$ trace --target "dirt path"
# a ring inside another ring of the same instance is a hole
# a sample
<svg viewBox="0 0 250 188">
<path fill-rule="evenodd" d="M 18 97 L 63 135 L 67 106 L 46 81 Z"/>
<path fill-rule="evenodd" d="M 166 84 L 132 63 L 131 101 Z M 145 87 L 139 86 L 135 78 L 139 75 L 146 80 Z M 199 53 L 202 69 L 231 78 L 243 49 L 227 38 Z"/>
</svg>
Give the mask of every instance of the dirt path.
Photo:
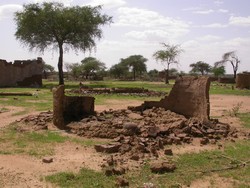
<svg viewBox="0 0 250 188">
<path fill-rule="evenodd" d="M 72 143 L 67 142 L 57 146 L 55 149 L 55 155 L 50 156 L 48 157 L 53 159 L 53 162 L 48 164 L 41 161 L 43 160 L 31 156 L 23 155 L 0 155 L 0 187 L 53 187 L 48 183 L 46 183 L 43 179 L 44 176 L 56 173 L 65 171 L 70 172 L 78 172 L 82 168 L 87 168 L 95 170 L 99 170 L 101 169 L 100 165 L 104 159 L 104 155 L 101 155 L 95 152 L 93 148 L 86 148 L 82 146 Z"/>
<path fill-rule="evenodd" d="M 58 144 L 55 149 L 55 153 L 52 157 L 54 161 L 49 164 L 43 163 L 41 159 L 26 155 L 6 155 L 0 154 L 0 187 L 52 187 L 51 185 L 41 180 L 44 176 L 58 172 L 67 171 L 77 172 L 80 168 L 85 167 L 100 171 L 100 166 L 105 156 L 96 153 L 94 149 L 67 142 L 63 144 Z M 221 117 L 218 119 L 229 122 L 233 125 L 239 126 L 239 122 L 237 118 L 235 119 L 224 115 L 229 110 L 235 105 L 242 102 L 240 109 L 240 112 L 250 112 L 250 97 L 237 96 L 213 95 L 210 96 L 211 110 L 211 116 Z M 19 119 L 27 115 L 12 115 L 22 112 L 24 109 L 20 107 L 5 107 L 10 111 L 1 113 L 0 114 L 0 127 L 2 128 Z M 136 106 L 141 104 L 142 102 L 133 100 L 129 101 L 119 100 L 109 100 L 107 105 L 96 105 L 95 109 L 98 111 L 102 111 L 106 109 L 123 109 L 129 106 Z M 200 146 L 191 145 L 187 147 L 180 147 L 175 149 L 173 153 L 196 152 L 201 150 Z M 191 187 L 202 187 L 198 180 L 191 185 Z M 213 149 L 213 147 L 207 147 L 206 149 Z"/>
<path fill-rule="evenodd" d="M 250 97 L 248 96 L 243 96 L 225 95 L 211 95 L 210 98 L 210 108 L 211 110 L 210 115 L 213 116 L 218 116 L 225 115 L 225 112 L 232 109 L 235 106 L 240 105 L 240 107 L 239 111 L 242 112 L 250 112 Z"/>
<path fill-rule="evenodd" d="M 0 109 L 4 109 L 3 112 L 0 112 L 0 128 L 2 128 L 9 125 L 11 123 L 15 122 L 15 121 L 20 119 L 28 115 L 26 114 L 35 114 L 39 113 L 34 111 L 31 113 L 29 113 L 25 110 L 26 109 L 22 107 L 8 106 L 0 106 Z"/>
</svg>

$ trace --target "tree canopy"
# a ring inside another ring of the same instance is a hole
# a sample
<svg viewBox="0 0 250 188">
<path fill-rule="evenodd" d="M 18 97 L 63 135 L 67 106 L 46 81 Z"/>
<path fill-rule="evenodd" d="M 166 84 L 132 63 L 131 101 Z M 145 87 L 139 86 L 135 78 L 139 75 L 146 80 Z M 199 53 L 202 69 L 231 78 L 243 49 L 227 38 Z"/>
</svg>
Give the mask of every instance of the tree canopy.
<svg viewBox="0 0 250 188">
<path fill-rule="evenodd" d="M 95 74 L 99 71 L 104 71 L 106 68 L 105 64 L 102 62 L 93 57 L 88 57 L 84 59 L 81 62 L 81 69 L 83 74 L 88 80 L 89 76 L 95 76 Z"/>
<path fill-rule="evenodd" d="M 114 65 L 110 68 L 110 74 L 116 78 L 120 78 L 119 79 L 123 76 L 126 76 L 129 71 L 129 70 L 128 66 L 123 63 L 119 63 Z"/>
<path fill-rule="evenodd" d="M 105 14 L 100 14 L 101 6 L 92 7 L 88 6 L 84 6 L 64 7 L 63 4 L 54 2 L 49 4 L 45 2 L 41 4 L 36 3 L 24 5 L 24 9 L 22 11 L 16 12 L 15 17 L 17 28 L 15 35 L 17 39 L 21 41 L 26 47 L 27 45 L 31 51 L 35 49 L 43 52 L 47 49 L 56 48 L 59 52 L 58 66 L 59 74 L 59 84 L 64 84 L 63 75 L 63 55 L 65 50 L 72 49 L 76 51 L 83 51 L 92 50 L 96 45 L 95 39 L 99 39 L 102 38 L 102 31 L 100 27 L 101 26 L 112 22 L 112 18 Z"/>
<path fill-rule="evenodd" d="M 226 73 L 225 66 L 214 66 L 212 70 L 212 71 L 215 77 L 216 75 L 216 77 L 224 75 Z"/>
<path fill-rule="evenodd" d="M 195 73 L 201 73 L 201 75 L 208 74 L 210 71 L 211 73 L 212 68 L 209 64 L 202 61 L 198 61 L 198 62 L 191 64 L 190 65 L 191 69 L 192 68 L 190 72 Z"/>
<path fill-rule="evenodd" d="M 93 57 L 85 57 L 81 62 L 81 63 L 66 64 L 67 70 L 67 71 L 71 73 L 74 78 L 77 79 L 81 77 L 81 78 L 90 79 L 95 78 L 99 76 L 100 76 L 100 72 L 101 72 L 105 71 L 106 67 L 104 63 L 100 61 Z"/>
<path fill-rule="evenodd" d="M 223 53 L 222 60 L 215 63 L 215 66 L 219 66 L 223 65 L 228 62 L 230 62 L 230 63 L 232 66 L 234 75 L 234 79 L 236 79 L 236 75 L 237 75 L 238 68 L 240 61 L 237 55 L 236 56 L 236 51 L 232 51 L 228 52 L 224 54 Z"/>
<path fill-rule="evenodd" d="M 124 59 L 121 59 L 121 63 L 125 65 L 126 65 L 132 69 L 133 74 L 133 78 L 135 81 L 136 77 L 136 73 L 139 73 L 141 75 L 142 73 L 147 71 L 146 64 L 144 63 L 148 60 L 141 55 L 132 55 Z"/>
<path fill-rule="evenodd" d="M 171 45 L 163 43 L 163 46 L 165 49 L 157 51 L 153 54 L 153 56 L 156 60 L 157 61 L 161 61 L 163 65 L 166 68 L 165 75 L 166 73 L 165 82 L 167 85 L 169 82 L 169 70 L 170 64 L 178 64 L 178 62 L 177 58 L 183 50 L 180 47 L 180 45 Z"/>
</svg>

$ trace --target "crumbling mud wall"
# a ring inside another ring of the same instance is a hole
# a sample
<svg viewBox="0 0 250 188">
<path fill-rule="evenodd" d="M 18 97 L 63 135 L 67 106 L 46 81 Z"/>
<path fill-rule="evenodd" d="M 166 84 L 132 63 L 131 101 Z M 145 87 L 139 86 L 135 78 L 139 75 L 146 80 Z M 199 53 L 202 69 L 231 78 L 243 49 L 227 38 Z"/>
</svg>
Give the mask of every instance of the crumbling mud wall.
<svg viewBox="0 0 250 188">
<path fill-rule="evenodd" d="M 228 84 L 226 83 L 230 84 L 234 84 L 235 82 L 235 81 L 234 77 L 219 77 L 218 80 L 219 83 L 223 83 Z"/>
<path fill-rule="evenodd" d="M 42 85 L 42 78 L 43 62 L 42 58 L 38 57 L 37 60 L 15 60 L 14 63 L 3 60 L 0 59 L 0 87 L 20 86 L 35 87 L 41 87 Z"/>
<path fill-rule="evenodd" d="M 236 81 L 236 88 L 243 89 L 250 89 L 250 72 L 246 72 L 248 73 L 243 73 L 237 74 Z"/>
<path fill-rule="evenodd" d="M 209 77 L 192 77 L 191 76 L 187 77 L 177 78 L 175 84 L 172 89 L 169 95 L 159 101 L 145 101 L 141 106 L 135 107 L 130 107 L 130 109 L 135 110 L 143 110 L 148 108 L 157 107 L 161 107 L 176 113 L 183 115 L 187 117 L 196 117 L 204 121 L 209 120 L 210 107 L 209 96 L 209 92 L 210 82 Z"/>
<path fill-rule="evenodd" d="M 53 121 L 54 125 L 61 129 L 65 129 L 66 124 L 73 121 L 78 121 L 82 119 L 85 116 L 89 115 L 94 114 L 94 102 L 95 98 L 94 97 L 84 96 L 65 96 L 64 91 L 64 87 L 65 86 L 61 85 L 56 88 L 53 89 Z"/>
</svg>

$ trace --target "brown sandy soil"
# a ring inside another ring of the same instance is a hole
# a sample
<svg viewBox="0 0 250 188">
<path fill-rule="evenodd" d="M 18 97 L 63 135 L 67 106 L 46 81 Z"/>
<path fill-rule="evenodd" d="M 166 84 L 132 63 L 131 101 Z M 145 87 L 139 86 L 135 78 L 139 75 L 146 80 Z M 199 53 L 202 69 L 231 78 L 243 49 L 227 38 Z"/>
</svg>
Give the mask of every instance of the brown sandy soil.
<svg viewBox="0 0 250 188">
<path fill-rule="evenodd" d="M 197 180 L 191 183 L 192 184 L 188 187 L 195 188 L 209 188 L 211 187 L 216 188 L 233 188 L 234 186 L 234 181 L 236 180 L 232 180 L 228 178 L 219 177 L 218 175 L 213 175 L 210 177 L 206 177 L 202 179 Z"/>
<path fill-rule="evenodd" d="M 5 108 L 3 109 L 7 109 L 7 110 L 1 113 L 0 114 L 0 128 L 2 128 L 9 125 L 11 123 L 15 122 L 15 121 L 20 119 L 28 115 L 27 114 L 27 113 L 24 108 L 20 107 L 10 106 L 0 106 L 0 109 Z M 30 113 L 28 114 L 35 114 L 39 112 L 37 112 L 32 111 L 34 112 Z"/>
<path fill-rule="evenodd" d="M 109 104 L 101 105 L 96 105 L 95 108 L 96 111 L 99 112 L 106 110 L 112 109 L 115 110 L 121 109 L 125 109 L 129 106 L 138 106 L 142 104 L 142 102 L 141 101 L 133 100 L 120 100 L 110 99 L 105 102 Z"/>
<path fill-rule="evenodd" d="M 73 143 L 66 142 L 57 146 L 55 149 L 55 155 L 48 157 L 53 158 L 53 162 L 48 164 L 41 161 L 43 160 L 37 158 L 25 155 L 0 155 L 0 187 L 53 187 L 50 184 L 45 182 L 42 178 L 47 175 L 65 171 L 72 172 L 77 172 L 84 167 L 95 170 L 101 170 L 100 164 L 102 163 L 105 156 L 95 152 L 93 148 L 86 148 Z"/>
<path fill-rule="evenodd" d="M 240 107 L 240 112 L 250 112 L 250 97 L 248 96 L 242 96 L 224 95 L 211 95 L 210 98 L 210 110 L 211 108 L 210 115 L 213 116 L 219 116 L 226 115 L 226 113 L 229 109 L 230 110 L 235 106 L 239 104 L 241 104 Z"/>
<path fill-rule="evenodd" d="M 41 159 L 26 155 L 6 155 L 0 154 L 0 187 L 51 187 L 53 186 L 47 183 L 43 180 L 44 176 L 58 172 L 67 171 L 77 172 L 80 168 L 85 167 L 97 170 L 101 169 L 100 165 L 101 165 L 106 155 L 96 153 L 93 148 L 86 147 L 70 142 L 56 145 L 54 155 L 49 157 L 53 157 L 53 162 L 49 164 L 43 163 Z M 210 96 L 211 110 L 211 116 L 218 118 L 223 122 L 227 122 L 236 127 L 240 127 L 239 119 L 230 117 L 226 113 L 236 104 L 243 102 L 239 112 L 250 112 L 250 97 L 238 96 L 214 95 Z M 190 187 L 223 187 L 220 185 L 225 185 L 225 187 L 232 187 L 232 182 L 227 179 L 222 178 L 215 176 L 217 177 L 210 177 L 203 180 L 198 180 L 192 183 Z M 24 110 L 23 108 L 17 107 L 5 107 L 10 111 L 1 113 L 0 114 L 0 127 L 2 129 L 11 123 L 27 115 L 12 115 Z M 129 101 L 119 100 L 108 100 L 109 105 L 96 105 L 96 111 L 101 111 L 109 109 L 123 109 L 129 106 L 136 106 L 141 104 L 141 102 L 133 100 Z M 198 144 L 194 144 L 190 145 L 186 145 L 175 147 L 173 147 L 173 154 L 180 154 L 188 152 L 198 152 L 202 150 L 210 150 L 217 147 L 214 145 L 210 145 L 202 147 Z"/>
</svg>

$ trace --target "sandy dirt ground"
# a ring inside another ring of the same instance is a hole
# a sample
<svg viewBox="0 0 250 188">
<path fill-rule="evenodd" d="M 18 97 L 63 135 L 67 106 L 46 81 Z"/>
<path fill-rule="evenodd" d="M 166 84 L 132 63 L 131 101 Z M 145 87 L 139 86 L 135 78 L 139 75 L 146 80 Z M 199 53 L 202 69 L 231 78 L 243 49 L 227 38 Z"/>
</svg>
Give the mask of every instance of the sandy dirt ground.
<svg viewBox="0 0 250 188">
<path fill-rule="evenodd" d="M 48 156 L 53 158 L 53 162 L 48 164 L 41 161 L 43 160 L 27 155 L 4 155 L 0 154 L 0 187 L 52 187 L 52 185 L 44 181 L 44 176 L 58 172 L 67 171 L 78 172 L 80 168 L 87 167 L 95 170 L 99 170 L 101 169 L 100 165 L 105 157 L 105 155 L 103 154 L 96 153 L 93 148 L 85 147 L 71 142 L 67 142 L 63 144 L 58 144 L 55 149 L 54 156 Z M 238 96 L 212 95 L 210 98 L 210 115 L 213 117 L 219 118 L 220 121 L 229 123 L 231 125 L 237 127 L 241 127 L 239 120 L 236 118 L 229 117 L 227 114 L 232 107 L 241 103 L 240 112 L 250 112 L 250 97 Z M 0 113 L 0 130 L 3 129 L 12 122 L 28 115 L 27 114 L 13 115 L 21 112 L 24 110 L 19 107 L 5 107 L 9 111 Z M 141 104 L 141 101 L 127 101 L 112 100 L 108 101 L 109 105 L 96 105 L 96 111 L 102 111 L 106 109 L 124 109 L 128 106 L 136 106 Z M 209 146 L 201 147 L 198 145 L 190 145 L 173 148 L 173 152 L 177 154 L 188 152 L 198 152 L 205 149 L 206 150 L 212 149 L 216 146 Z M 198 180 L 192 183 L 190 187 L 210 187 L 210 179 L 209 178 L 202 180 Z M 221 185 L 224 181 L 224 187 L 232 187 L 232 183 L 229 181 L 219 177 L 209 177 L 214 179 L 215 184 Z M 0 109 L 3 108 L 1 105 Z"/>
</svg>

